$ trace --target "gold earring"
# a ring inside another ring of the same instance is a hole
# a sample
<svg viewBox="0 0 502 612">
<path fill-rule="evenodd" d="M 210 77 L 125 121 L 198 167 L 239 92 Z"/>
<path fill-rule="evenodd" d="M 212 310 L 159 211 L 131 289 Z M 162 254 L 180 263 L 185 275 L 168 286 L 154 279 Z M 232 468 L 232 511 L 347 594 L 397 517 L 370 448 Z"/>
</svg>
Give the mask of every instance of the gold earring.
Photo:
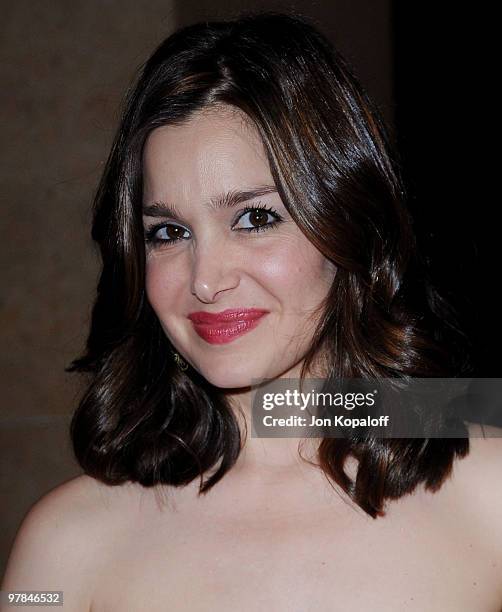
<svg viewBox="0 0 502 612">
<path fill-rule="evenodd" d="M 188 365 L 177 352 L 173 352 L 174 360 L 182 371 L 186 371 L 188 367 Z"/>
</svg>

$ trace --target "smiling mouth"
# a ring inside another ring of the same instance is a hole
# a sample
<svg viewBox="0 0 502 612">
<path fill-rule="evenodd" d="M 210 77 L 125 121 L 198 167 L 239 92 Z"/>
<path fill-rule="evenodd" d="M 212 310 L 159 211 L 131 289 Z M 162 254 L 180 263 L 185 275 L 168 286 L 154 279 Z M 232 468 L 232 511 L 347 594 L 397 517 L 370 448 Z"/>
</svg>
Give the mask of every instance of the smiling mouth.
<svg viewBox="0 0 502 612">
<path fill-rule="evenodd" d="M 235 317 L 233 321 L 215 321 L 211 323 L 206 322 L 202 322 L 195 316 L 191 317 L 192 322 L 195 330 L 198 335 L 207 342 L 211 344 L 222 344 L 230 342 L 234 340 L 258 326 L 266 312 L 265 310 L 258 313 L 252 313 L 249 311 L 246 313 L 241 313 L 241 317 Z"/>
</svg>

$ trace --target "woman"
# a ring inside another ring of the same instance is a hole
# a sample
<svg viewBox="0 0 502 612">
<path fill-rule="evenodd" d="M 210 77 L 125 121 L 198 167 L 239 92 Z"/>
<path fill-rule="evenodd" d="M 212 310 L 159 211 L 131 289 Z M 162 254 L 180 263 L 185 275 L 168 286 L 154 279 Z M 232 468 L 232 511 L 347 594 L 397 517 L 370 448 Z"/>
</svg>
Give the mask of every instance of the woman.
<svg viewBox="0 0 502 612">
<path fill-rule="evenodd" d="M 31 509 L 16 538 L 2 589 L 62 589 L 68 610 L 341 610 L 500 611 L 502 604 L 502 447 L 498 437 L 482 440 L 473 424 L 463 439 L 386 439 L 349 437 L 339 439 L 257 438 L 250 435 L 253 380 L 316 377 L 392 378 L 458 376 L 469 371 L 458 335 L 441 314 L 440 297 L 426 284 L 398 171 L 377 112 L 337 51 L 304 19 L 267 13 L 229 22 L 197 24 L 172 34 L 151 56 L 127 99 L 124 114 L 95 201 L 93 237 L 101 249 L 103 265 L 86 353 L 68 369 L 89 374 L 88 388 L 74 416 L 71 430 L 75 453 L 85 474 L 54 489 Z"/>
</svg>

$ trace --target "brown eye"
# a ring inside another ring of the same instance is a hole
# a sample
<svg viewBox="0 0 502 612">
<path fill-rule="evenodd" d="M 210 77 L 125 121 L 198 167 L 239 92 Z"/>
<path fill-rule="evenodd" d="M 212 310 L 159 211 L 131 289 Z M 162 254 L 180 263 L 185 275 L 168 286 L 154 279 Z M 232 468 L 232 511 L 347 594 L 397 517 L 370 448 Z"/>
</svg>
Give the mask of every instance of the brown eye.
<svg viewBox="0 0 502 612">
<path fill-rule="evenodd" d="M 273 226 L 282 219 L 279 214 L 272 210 L 261 207 L 257 207 L 246 209 L 238 220 L 237 228 L 248 231 L 258 231 Z M 243 220 L 246 220 L 244 225 L 242 225 Z"/>
<path fill-rule="evenodd" d="M 265 212 L 257 209 L 249 213 L 250 217 L 249 218 L 252 224 L 257 226 L 261 226 L 267 223 L 267 217 L 269 213 L 265 213 Z"/>
<path fill-rule="evenodd" d="M 177 240 L 183 237 L 183 233 L 187 230 L 179 226 L 173 225 L 168 225 L 165 228 L 164 227 L 167 239 Z"/>
<path fill-rule="evenodd" d="M 180 226 L 173 224 L 165 224 L 163 225 L 156 225 L 146 231 L 145 236 L 146 242 L 154 246 L 172 244 L 185 239 L 190 236 L 184 236 L 185 232 L 189 234 L 188 230 Z"/>
<path fill-rule="evenodd" d="M 249 212 L 249 220 L 251 224 L 255 227 L 260 227 L 267 224 L 267 218 L 269 213 L 266 212 L 257 208 L 257 209 Z"/>
</svg>

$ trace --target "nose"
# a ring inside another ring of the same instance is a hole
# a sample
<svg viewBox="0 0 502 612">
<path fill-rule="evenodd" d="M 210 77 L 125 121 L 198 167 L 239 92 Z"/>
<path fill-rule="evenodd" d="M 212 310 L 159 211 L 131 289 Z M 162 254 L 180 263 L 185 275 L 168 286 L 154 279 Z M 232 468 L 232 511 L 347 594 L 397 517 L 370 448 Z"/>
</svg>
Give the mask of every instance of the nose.
<svg viewBox="0 0 502 612">
<path fill-rule="evenodd" d="M 202 302 L 206 304 L 213 303 L 219 299 L 219 294 L 234 289 L 239 286 L 240 276 L 236 264 L 236 260 L 229 248 L 225 248 L 225 245 L 205 242 L 204 245 L 198 244 L 194 250 L 194 259 L 192 271 L 191 292 L 196 297 Z"/>
</svg>

